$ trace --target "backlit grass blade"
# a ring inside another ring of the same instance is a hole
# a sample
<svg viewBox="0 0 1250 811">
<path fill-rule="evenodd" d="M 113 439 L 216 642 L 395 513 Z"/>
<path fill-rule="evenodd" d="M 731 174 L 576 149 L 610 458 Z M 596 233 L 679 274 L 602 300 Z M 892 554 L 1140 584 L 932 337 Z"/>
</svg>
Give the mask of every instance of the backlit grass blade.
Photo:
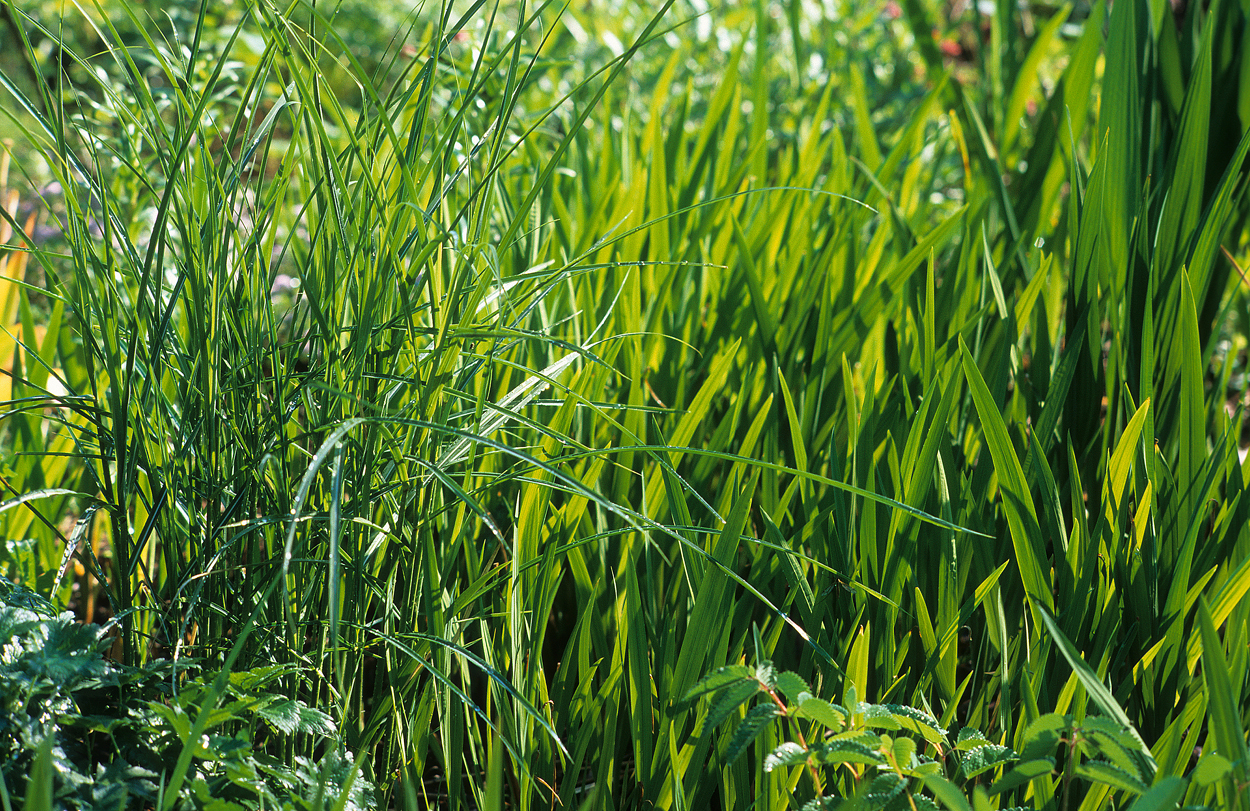
<svg viewBox="0 0 1250 811">
<path fill-rule="evenodd" d="M 1205 599 L 1199 601 L 1197 616 L 1202 643 L 1203 681 L 1205 685 L 1210 717 L 1210 729 L 1217 751 L 1233 763 L 1230 774 L 1223 782 L 1223 801 L 1232 809 L 1244 808 L 1246 800 L 1245 788 L 1250 758 L 1250 750 L 1247 746 L 1240 710 L 1235 699 L 1239 692 L 1234 689 L 1224 651 L 1224 645 L 1217 631 Z"/>
<path fill-rule="evenodd" d="M 1157 768 L 1153 755 L 1117 701 L 1095 672 L 1086 664 L 1081 655 L 1059 628 L 1049 613 L 1044 610 L 1039 612 L 1051 637 L 1097 706 L 1111 719 L 1117 723 L 1133 737 L 1140 746 L 1140 752 L 1134 753 L 1145 774 L 1148 781 L 1152 781 Z"/>
<path fill-rule="evenodd" d="M 1069 5 L 1061 8 L 1049 18 L 1037 33 L 1029 47 L 1029 52 L 1021 63 L 1009 96 L 1002 119 L 1003 129 L 1001 140 L 1004 151 L 1008 151 L 1018 136 L 1027 104 L 1031 97 L 1039 91 L 1038 82 L 1038 68 L 1046 58 L 1047 53 L 1058 33 L 1068 18 L 1071 9 Z"/>
<path fill-rule="evenodd" d="M 1149 415 L 1150 402 L 1148 400 L 1142 403 L 1122 433 L 1108 466 L 1109 485 L 1113 508 L 1118 510 L 1123 499 L 1124 492 L 1131 466 L 1139 451 L 1138 443 L 1144 426 Z"/>
<path fill-rule="evenodd" d="M 727 579 L 719 568 L 710 566 L 700 586 L 687 631 L 683 639 L 674 672 L 674 695 L 682 695 L 695 682 L 702 671 L 719 624 L 716 617 L 724 612 L 723 598 Z M 711 559 L 722 563 L 727 562 L 739 543 L 758 480 L 758 476 L 752 476 L 744 483 L 743 490 L 735 499 L 724 528 L 718 538 L 712 552 Z"/>
<path fill-rule="evenodd" d="M 1176 143 L 1171 157 L 1172 163 L 1167 195 L 1159 215 L 1155 265 L 1169 277 L 1175 274 L 1190 246 L 1185 244 L 1196 231 L 1202 213 L 1212 101 L 1211 72 L 1212 46 L 1216 26 L 1207 25 L 1192 64 Z M 1204 285 L 1191 292 L 1205 294 Z M 1205 278 L 1205 269 L 1198 270 Z"/>
<path fill-rule="evenodd" d="M 1173 352 L 1167 369 L 1179 389 L 1174 396 L 1180 400 L 1176 429 L 1178 457 L 1176 475 L 1178 506 L 1173 536 L 1177 540 L 1189 537 L 1197 521 L 1205 494 L 1201 485 L 1208 463 L 1205 408 L 1203 402 L 1204 373 L 1202 369 L 1196 312 L 1186 273 L 1182 274 L 1180 298 L 1180 328 L 1172 342 Z M 1176 556 L 1170 561 L 1171 583 L 1164 609 L 1171 614 L 1178 611 L 1189 584 L 1193 550 L 1189 544 L 1174 544 L 1167 550 Z"/>
<path fill-rule="evenodd" d="M 1106 243 L 1103 247 L 1114 269 L 1128 267 L 1129 228 L 1135 216 L 1141 182 L 1141 152 L 1140 143 L 1142 127 L 1141 50 L 1146 39 L 1145 4 L 1123 4 L 1111 7 L 1106 52 L 1107 73 L 1102 80 L 1106 95 L 1099 111 L 1095 146 L 1098 150 L 1098 161 L 1106 165 L 1107 177 L 1115 179 L 1103 186 L 1101 234 Z"/>
<path fill-rule="evenodd" d="M 1027 482 L 998 407 L 995 403 L 973 359 L 961 339 L 960 345 L 964 373 L 985 434 L 985 441 L 993 459 L 1016 560 L 1029 602 L 1036 608 L 1054 609 L 1052 586 L 1045 574 L 1046 555 L 1040 541 L 1037 517 Z"/>
</svg>

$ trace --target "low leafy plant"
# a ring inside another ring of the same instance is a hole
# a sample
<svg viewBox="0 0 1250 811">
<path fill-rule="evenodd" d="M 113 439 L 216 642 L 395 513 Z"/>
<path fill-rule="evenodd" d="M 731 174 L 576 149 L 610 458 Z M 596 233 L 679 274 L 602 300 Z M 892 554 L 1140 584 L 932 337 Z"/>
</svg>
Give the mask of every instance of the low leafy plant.
<svg viewBox="0 0 1250 811">
<path fill-rule="evenodd" d="M 963 727 L 954 737 L 927 711 L 899 704 L 874 704 L 858 700 L 855 684 L 847 684 L 843 705 L 817 697 L 804 679 L 792 671 L 779 671 L 766 659 L 754 667 L 740 664 L 720 668 L 694 684 L 674 710 L 687 710 L 706 697 L 711 702 L 701 726 L 704 734 L 728 720 L 753 699 L 761 699 L 743 715 L 722 758 L 726 767 L 739 760 L 767 727 L 777 721 L 788 727 L 792 738 L 775 746 L 763 760 L 764 772 L 800 766 L 810 777 L 815 796 L 802 806 L 805 811 L 838 808 L 871 809 L 949 809 L 984 811 L 999 807 L 1000 798 L 1031 786 L 1033 803 L 1040 807 L 1057 799 L 1060 810 L 1077 807 L 1071 787 L 1081 780 L 1103 799 L 1112 791 L 1137 800 L 1133 809 L 1173 808 L 1191 780 L 1205 788 L 1229 777 L 1234 765 L 1219 753 L 1204 754 L 1189 779 L 1167 777 L 1150 787 L 1158 765 L 1136 731 L 1108 717 L 1044 714 L 1028 725 L 1014 747 L 992 740 L 975 728 Z M 1058 798 L 1049 779 L 1060 774 Z"/>
<path fill-rule="evenodd" d="M 810 776 L 817 796 L 803 807 L 813 809 L 835 806 L 844 798 L 826 793 L 833 787 L 821 772 L 826 768 L 844 767 L 852 777 L 853 796 L 871 808 L 897 807 L 896 800 L 910 796 L 914 807 L 920 789 L 927 780 L 943 775 L 942 753 L 950 748 L 945 730 L 930 713 L 896 704 L 874 704 L 858 701 L 854 685 L 848 686 L 844 706 L 816 697 L 805 679 L 791 671 L 779 671 L 767 659 L 755 667 L 739 664 L 720 668 L 693 685 L 676 709 L 687 709 L 705 696 L 713 701 L 702 724 L 704 733 L 725 721 L 753 698 L 765 699 L 749 709 L 737 727 L 723 758 L 728 765 L 738 760 L 769 723 L 785 719 L 794 737 L 776 746 L 764 760 L 763 770 L 770 772 L 783 767 L 803 766 Z M 931 807 L 933 803 L 920 795 L 921 801 Z"/>
<path fill-rule="evenodd" d="M 1008 803 L 1014 808 L 1104 808 L 1108 800 L 1137 811 L 1177 808 L 1188 797 L 1187 809 L 1242 807 L 1246 796 L 1244 735 L 1231 711 L 1213 709 L 1213 747 L 1195 749 L 1196 763 L 1189 775 L 1167 774 L 1124 712 L 1048 614 L 1044 624 L 1101 715 L 1049 713 L 1026 718 L 1014 740 L 997 739 L 972 726 L 963 726 L 955 735 L 928 711 L 894 703 L 873 704 L 859 700 L 855 678 L 845 678 L 842 705 L 818 697 L 800 674 L 779 670 L 766 658 L 753 668 L 742 663 L 719 668 L 695 683 L 669 713 L 677 717 L 708 697 L 710 704 L 696 734 L 704 738 L 755 699 L 759 699 L 744 713 L 722 755 L 723 767 L 730 768 L 775 721 L 785 724 L 791 737 L 773 746 L 761 763 L 764 773 L 798 766 L 810 776 L 811 796 L 801 807 L 806 811 L 833 808 L 875 810 L 948 808 L 954 811 L 990 811 Z M 1226 699 L 1229 695 L 1228 667 L 1216 642 L 1208 606 L 1199 608 L 1199 620 L 1211 649 L 1204 657 L 1206 676 Z M 869 655 L 863 636 L 851 650 L 848 674 L 863 675 Z M 800 784 L 797 774 L 786 782 L 791 792 Z"/>
<path fill-rule="evenodd" d="M 370 808 L 373 803 L 373 787 L 358 775 L 351 756 L 335 746 L 336 727 L 327 714 L 273 691 L 277 678 L 288 675 L 290 668 L 268 667 L 228 674 L 223 701 L 212 707 L 215 673 L 189 677 L 196 665 L 158 659 L 142 667 L 123 666 L 102 657 L 113 641 L 106 628 L 76 623 L 70 613 L 57 614 L 49 602 L 33 592 L 0 580 L 0 637 L 7 640 L 0 653 L 0 797 L 6 809 L 20 796 L 31 810 L 56 807 L 127 809 L 132 808 L 315 808 L 332 801 L 338 808 Z M 254 746 L 263 737 L 307 735 L 324 741 L 325 755 L 316 761 L 296 756 L 286 763 L 258 753 Z M 193 736 L 194 720 L 208 712 L 202 731 Z"/>
</svg>

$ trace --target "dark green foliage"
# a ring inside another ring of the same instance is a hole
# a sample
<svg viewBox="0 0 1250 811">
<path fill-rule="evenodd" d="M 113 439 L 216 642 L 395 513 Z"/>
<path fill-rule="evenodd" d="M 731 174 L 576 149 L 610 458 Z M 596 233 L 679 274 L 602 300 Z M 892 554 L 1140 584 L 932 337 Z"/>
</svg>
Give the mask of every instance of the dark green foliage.
<svg viewBox="0 0 1250 811">
<path fill-rule="evenodd" d="M 78 624 L 70 614 L 55 614 L 45 602 L 23 588 L 0 581 L 0 638 L 6 640 L 0 654 L 0 764 L 6 797 L 26 797 L 26 808 L 147 809 L 164 796 L 165 807 L 313 809 L 342 800 L 344 809 L 373 809 L 372 788 L 349 756 L 334 745 L 335 727 L 325 714 L 273 692 L 284 668 L 266 668 L 230 674 L 227 700 L 214 708 L 203 704 L 210 691 L 205 680 L 188 677 L 197 667 L 158 659 L 140 668 L 116 664 L 101 655 L 115 640 L 97 626 Z M 315 762 L 299 756 L 288 766 L 254 750 L 257 735 L 307 736 L 323 742 L 324 752 Z M 163 794 L 183 748 L 194 747 L 192 772 L 176 799 Z M 206 712 L 212 715 L 200 740 L 190 741 L 194 717 Z"/>
<path fill-rule="evenodd" d="M 1134 729 L 1103 715 L 1080 719 L 1052 713 L 1039 717 L 1025 729 L 1015 747 L 992 742 L 978 729 L 963 726 L 953 743 L 934 717 L 916 708 L 858 702 L 847 712 L 804 693 L 790 701 L 763 680 L 755 680 L 756 690 L 745 694 L 737 680 L 744 667 L 724 668 L 708 676 L 686 699 L 709 698 L 719 720 L 732 714 L 725 707 L 739 708 L 753 695 L 761 693 L 766 700 L 749 708 L 738 723 L 723 760 L 731 765 L 771 721 L 778 720 L 793 739 L 778 744 L 761 759 L 765 772 L 803 766 L 808 770 L 816 796 L 802 807 L 858 809 L 946 808 L 967 811 L 992 808 L 988 798 L 997 795 L 1025 799 L 1030 788 L 1045 788 L 1051 778 L 1061 776 L 1062 787 L 1057 809 L 1075 808 L 1072 779 L 1110 790 L 1138 803 L 1134 808 L 1163 808 L 1183 794 L 1188 783 L 1203 787 L 1225 781 L 1228 792 L 1218 804 L 1186 808 L 1226 808 L 1241 802 L 1235 769 L 1241 767 L 1216 754 L 1205 754 L 1189 776 L 1166 775 L 1155 781 L 1153 757 Z M 732 677 L 734 683 L 709 690 L 707 686 Z M 772 672 L 771 662 L 759 665 L 757 673 Z"/>
</svg>

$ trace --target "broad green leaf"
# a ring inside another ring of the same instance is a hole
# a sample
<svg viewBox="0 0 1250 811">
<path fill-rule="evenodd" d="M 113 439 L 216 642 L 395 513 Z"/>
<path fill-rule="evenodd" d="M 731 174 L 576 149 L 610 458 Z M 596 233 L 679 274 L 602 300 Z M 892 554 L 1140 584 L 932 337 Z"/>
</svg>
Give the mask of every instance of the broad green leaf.
<svg viewBox="0 0 1250 811">
<path fill-rule="evenodd" d="M 888 710 L 899 727 L 921 736 L 930 743 L 945 745 L 947 732 L 933 716 L 926 712 L 904 705 L 890 704 L 881 706 Z"/>
<path fill-rule="evenodd" d="M 1091 716 L 1083 720 L 1080 725 L 1081 733 L 1085 739 L 1086 745 L 1091 746 L 1104 757 L 1139 782 L 1143 779 L 1136 759 L 1131 753 L 1137 751 L 1138 745 L 1131 732 L 1105 717 Z"/>
<path fill-rule="evenodd" d="M 908 787 L 908 781 L 893 772 L 889 772 L 875 777 L 864 792 L 857 798 L 860 802 L 868 804 L 872 807 L 886 807 L 888 803 L 896 797 L 902 796 Z"/>
<path fill-rule="evenodd" d="M 898 730 L 901 726 L 887 706 L 871 704 L 863 707 L 862 720 L 864 726 L 875 729 Z"/>
<path fill-rule="evenodd" d="M 336 734 L 335 726 L 331 718 L 321 711 L 308 707 L 301 702 L 293 699 L 284 699 L 264 705 L 258 710 L 258 714 L 280 731 L 286 734 L 302 733 L 315 735 L 319 737 L 331 737 Z"/>
<path fill-rule="evenodd" d="M 1176 808 L 1178 803 L 1184 796 L 1187 786 L 1187 780 L 1177 776 L 1164 776 L 1157 783 L 1137 798 L 1133 804 L 1129 807 L 1130 811 L 1170 811 Z"/>
<path fill-rule="evenodd" d="M 901 768 L 910 769 L 917 752 L 916 743 L 911 738 L 894 738 L 892 751 L 894 760 Z"/>
<path fill-rule="evenodd" d="M 1202 756 L 1192 774 L 1193 779 L 1201 786 L 1209 786 L 1227 777 L 1232 769 L 1232 762 L 1216 752 L 1208 752 Z"/>
<path fill-rule="evenodd" d="M 987 745 L 992 743 L 981 731 L 973 727 L 963 727 L 959 732 L 956 741 L 956 749 L 964 751 Z"/>
<path fill-rule="evenodd" d="M 149 706 L 156 714 L 161 716 L 170 726 L 173 732 L 183 741 L 188 740 L 192 723 L 190 718 L 181 707 L 167 705 L 159 702 L 150 702 Z"/>
<path fill-rule="evenodd" d="M 722 723 L 741 706 L 760 692 L 760 686 L 753 680 L 740 682 L 717 693 L 702 726 L 704 736 Z"/>
</svg>

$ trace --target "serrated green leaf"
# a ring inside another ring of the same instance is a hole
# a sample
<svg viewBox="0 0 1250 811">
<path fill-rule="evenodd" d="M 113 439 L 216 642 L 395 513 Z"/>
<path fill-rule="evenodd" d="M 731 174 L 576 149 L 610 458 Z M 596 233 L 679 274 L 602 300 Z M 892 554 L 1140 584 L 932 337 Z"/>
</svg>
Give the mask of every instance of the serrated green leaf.
<svg viewBox="0 0 1250 811">
<path fill-rule="evenodd" d="M 256 692 L 257 688 L 262 687 L 274 680 L 290 673 L 296 672 L 296 668 L 288 666 L 273 665 L 254 668 L 250 670 L 230 673 L 228 679 L 229 688 L 237 694 L 250 695 Z"/>
<path fill-rule="evenodd" d="M 231 736 L 210 736 L 208 750 L 210 759 L 216 761 L 227 759 L 237 759 L 237 756 L 250 753 L 251 745 L 249 741 Z"/>
<path fill-rule="evenodd" d="M 777 675 L 776 688 L 792 703 L 797 703 L 802 693 L 810 693 L 810 687 L 804 679 L 790 671 L 783 671 Z"/>
<path fill-rule="evenodd" d="M 1144 792 L 1147 786 L 1134 776 L 1116 765 L 1107 761 L 1095 760 L 1088 760 L 1076 765 L 1076 774 L 1092 782 L 1101 783 L 1117 789 L 1128 791 L 1137 794 Z"/>
<path fill-rule="evenodd" d="M 892 749 L 894 761 L 901 769 L 910 769 L 916 756 L 917 748 L 915 741 L 909 738 L 894 738 Z"/>
<path fill-rule="evenodd" d="M 908 784 L 906 780 L 892 772 L 887 772 L 874 778 L 864 791 L 856 797 L 856 802 L 867 808 L 886 808 L 890 802 L 904 793 Z"/>
<path fill-rule="evenodd" d="M 992 744 L 984 744 L 968 749 L 961 762 L 962 768 L 966 777 L 972 778 L 992 769 L 1012 762 L 1017 759 L 1016 753 L 1010 748 Z"/>
<path fill-rule="evenodd" d="M 170 706 L 157 702 L 149 702 L 148 706 L 168 723 L 179 740 L 186 741 L 189 736 L 191 725 L 191 721 L 188 715 L 179 707 Z"/>
<path fill-rule="evenodd" d="M 337 735 L 337 730 L 332 718 L 327 714 L 317 709 L 306 706 L 301 703 L 299 707 L 298 732 L 328 738 Z"/>
<path fill-rule="evenodd" d="M 794 765 L 806 762 L 809 752 L 799 744 L 792 742 L 784 742 L 766 757 L 764 767 L 766 772 L 771 772 L 777 768 Z"/>
<path fill-rule="evenodd" d="M 943 774 L 943 768 L 941 763 L 936 761 L 925 761 L 913 767 L 910 772 L 913 776 L 920 777 L 937 774 Z"/>
<path fill-rule="evenodd" d="M 1125 730 L 1113 721 L 1099 716 L 1089 716 L 1080 724 L 1084 747 L 1092 749 L 1140 782 L 1143 778 L 1137 762 L 1130 753 L 1135 752 L 1140 756 L 1136 741 L 1129 731 Z"/>
<path fill-rule="evenodd" d="M 956 749 L 964 751 L 991 744 L 992 742 L 986 738 L 981 731 L 972 727 L 964 727 L 959 732 L 956 741 Z"/>
<path fill-rule="evenodd" d="M 1055 762 L 1053 758 L 1040 758 L 1022 762 L 1008 772 L 990 787 L 990 794 L 995 794 L 1010 790 L 1043 776 L 1048 775 L 1054 770 Z"/>
<path fill-rule="evenodd" d="M 671 709 L 674 714 L 690 708 L 701 697 L 725 688 L 754 678 L 754 669 L 744 665 L 732 665 L 720 668 L 696 682 Z"/>
<path fill-rule="evenodd" d="M 908 782 L 895 773 L 891 772 L 885 772 L 873 778 L 867 789 L 867 795 L 881 797 L 891 797 L 899 793 L 907 787 Z"/>
<path fill-rule="evenodd" d="M 867 729 L 858 728 L 827 736 L 824 741 L 832 745 L 844 742 L 850 742 L 876 749 L 880 747 L 884 736 Z"/>
<path fill-rule="evenodd" d="M 903 705 L 889 704 L 884 706 L 889 711 L 901 728 L 920 735 L 930 743 L 939 744 L 945 742 L 947 738 L 947 730 L 942 727 L 936 718 L 924 711 Z"/>
<path fill-rule="evenodd" d="M 836 765 L 846 763 L 854 763 L 868 765 L 884 765 L 887 761 L 878 748 L 853 741 L 845 740 L 836 740 L 818 745 L 813 747 L 813 757 L 817 762 L 827 765 Z"/>
<path fill-rule="evenodd" d="M 821 699 L 808 695 L 800 694 L 798 701 L 799 713 L 802 717 L 810 718 L 830 729 L 837 730 L 842 728 L 847 717 L 845 713 L 841 712 L 830 703 Z"/>
<path fill-rule="evenodd" d="M 1038 718 L 1026 728 L 1020 745 L 1019 758 L 1023 761 L 1032 761 L 1040 758 L 1053 756 L 1060 742 L 1069 733 L 1071 721 L 1066 716 L 1050 713 Z"/>
<path fill-rule="evenodd" d="M 264 705 L 256 711 L 262 718 L 284 734 L 310 734 L 322 737 L 332 737 L 337 732 L 332 719 L 325 713 L 307 706 L 303 702 L 293 699 L 281 699 Z"/>
<path fill-rule="evenodd" d="M 723 722 L 743 704 L 760 691 L 759 683 L 752 679 L 738 682 L 720 691 L 716 696 L 702 727 L 702 734 L 706 734 Z"/>
<path fill-rule="evenodd" d="M 745 752 L 746 748 L 768 725 L 775 718 L 781 714 L 779 708 L 772 702 L 757 705 L 749 710 L 744 718 L 735 731 L 725 755 L 725 762 L 727 766 L 733 763 Z"/>
<path fill-rule="evenodd" d="M 286 734 L 293 734 L 299 729 L 300 721 L 300 708 L 298 702 L 292 699 L 282 699 L 270 703 L 260 708 L 257 713 L 278 730 Z"/>
<path fill-rule="evenodd" d="M 902 728 L 889 707 L 882 705 L 864 705 L 862 709 L 863 724 L 871 728 L 894 730 L 898 730 Z"/>
</svg>

